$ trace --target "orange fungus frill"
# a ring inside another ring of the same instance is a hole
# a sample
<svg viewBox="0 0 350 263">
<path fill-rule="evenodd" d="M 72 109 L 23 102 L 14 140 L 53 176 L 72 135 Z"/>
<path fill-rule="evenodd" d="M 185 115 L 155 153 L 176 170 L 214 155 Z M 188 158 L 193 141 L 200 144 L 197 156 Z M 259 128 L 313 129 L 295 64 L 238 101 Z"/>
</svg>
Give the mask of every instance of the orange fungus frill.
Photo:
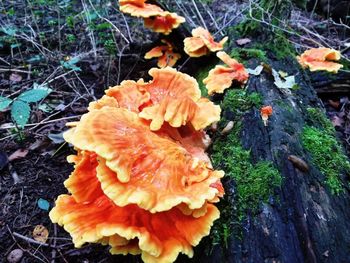
<svg viewBox="0 0 350 263">
<path fill-rule="evenodd" d="M 145 4 L 146 0 L 119 0 L 120 10 L 121 12 L 129 14 L 132 16 L 145 18 L 158 15 L 163 12 L 164 12 L 159 6 L 151 4 L 146 3 Z"/>
<path fill-rule="evenodd" d="M 144 209 L 154 212 L 165 211 L 181 203 L 188 205 L 190 209 L 196 209 L 202 207 L 206 200 L 212 200 L 218 193 L 217 189 L 209 186 L 223 176 L 223 172 L 213 171 L 207 168 L 205 163 L 200 162 L 192 157 L 183 147 L 172 141 L 159 136 L 150 131 L 144 123 L 138 118 L 137 114 L 119 108 L 104 108 L 97 111 L 93 111 L 85 115 L 77 126 L 65 134 L 65 139 L 79 149 L 95 152 L 100 157 L 97 175 L 105 194 L 119 206 L 124 206 L 128 204 L 135 204 Z M 168 189 L 164 192 L 160 189 Z"/>
<path fill-rule="evenodd" d="M 163 68 L 167 66 L 172 67 L 176 64 L 177 60 L 180 59 L 181 55 L 179 53 L 175 53 L 173 49 L 173 46 L 168 42 L 164 40 L 161 41 L 165 44 L 164 45 L 158 46 L 150 50 L 150 51 L 146 53 L 144 58 L 147 59 L 158 58 L 158 64 L 157 62 L 158 67 Z"/>
<path fill-rule="evenodd" d="M 158 16 L 144 18 L 144 23 L 145 27 L 150 29 L 158 33 L 162 33 L 165 35 L 167 35 L 171 33 L 173 29 L 179 28 L 180 24 L 181 24 L 185 22 L 185 18 L 176 14 L 177 13 L 172 13 L 165 11 L 163 11 L 163 12 L 157 15 Z"/>
<path fill-rule="evenodd" d="M 205 108 L 201 105 L 204 104 L 200 101 L 201 93 L 197 81 L 193 78 L 186 74 L 179 72 L 174 69 L 168 67 L 164 69 L 152 69 L 148 72 L 153 78 L 153 80 L 147 83 L 140 81 L 138 82 L 141 88 L 150 93 L 152 103 L 149 107 L 145 107 L 141 112 L 139 116 L 144 119 L 151 120 L 150 129 L 155 131 L 160 129 L 165 122 L 169 123 L 172 127 L 179 127 L 188 124 L 192 124 L 195 129 L 198 130 L 203 129 L 212 123 L 220 119 L 220 108 L 212 103 L 207 103 Z M 205 120 L 200 117 L 205 115 Z"/>
<path fill-rule="evenodd" d="M 267 126 L 267 124 L 269 116 L 271 116 L 273 112 L 273 110 L 272 106 L 268 106 L 270 105 L 262 107 L 260 111 L 261 115 L 263 121 L 265 126 Z"/>
<path fill-rule="evenodd" d="M 196 246 L 203 236 L 208 235 L 213 221 L 219 217 L 219 210 L 213 205 L 208 205 L 206 214 L 198 218 L 191 215 L 185 215 L 179 208 L 174 208 L 168 211 L 154 214 L 142 209 L 135 205 L 129 205 L 124 207 L 116 206 L 111 200 L 104 196 L 97 197 L 94 202 L 86 203 L 77 203 L 71 196 L 65 195 L 61 195 L 56 202 L 56 206 L 50 213 L 50 217 L 52 221 L 64 226 L 66 230 L 70 233 L 76 246 L 81 247 L 85 242 L 97 243 L 104 237 L 104 242 L 111 244 L 111 253 L 116 254 L 141 254 L 143 261 L 151 263 L 174 262 L 179 253 L 183 253 L 192 258 L 193 252 L 192 246 Z"/>
<path fill-rule="evenodd" d="M 144 262 L 153 263 L 174 262 L 180 252 L 193 257 L 193 246 L 197 245 L 204 236 L 208 235 L 213 222 L 219 217 L 219 212 L 214 204 L 225 194 L 220 180 L 224 175 L 223 171 L 213 170 L 209 158 L 205 152 L 210 140 L 203 129 L 220 118 L 220 108 L 207 99 L 201 97 L 197 82 L 191 77 L 168 67 L 164 69 L 151 69 L 150 74 L 153 78 L 151 82 L 125 80 L 120 85 L 108 89 L 100 100 L 90 103 L 87 113 L 64 134 L 64 139 L 75 147 L 77 154 L 69 156 L 68 161 L 74 163 L 74 170 L 64 183 L 71 195 L 64 194 L 58 197 L 56 205 L 50 212 L 50 220 L 63 226 L 70 234 L 76 247 L 80 247 L 87 242 L 109 245 L 111 254 L 140 254 Z"/>
<path fill-rule="evenodd" d="M 296 57 L 300 65 L 304 68 L 309 68 L 311 72 L 312 71 L 322 71 L 322 70 L 334 73 L 336 73 L 344 66 L 340 64 L 335 62 L 336 61 L 340 60 L 341 56 L 340 52 L 333 49 L 327 48 L 314 48 L 307 50 L 302 54 Z"/>
<path fill-rule="evenodd" d="M 215 42 L 214 38 L 213 37 L 208 30 L 205 29 L 201 27 L 192 30 L 192 37 L 185 38 L 184 41 L 184 51 L 191 57 L 199 57 L 207 54 L 211 52 L 215 52 L 223 49 L 223 47 L 225 43 L 228 39 L 227 37 L 223 38 L 220 42 Z"/>
<path fill-rule="evenodd" d="M 247 71 L 243 65 L 231 57 L 227 54 L 222 51 L 217 53 L 217 55 L 227 66 L 218 65 L 213 69 L 209 71 L 209 76 L 202 81 L 206 86 L 209 95 L 212 95 L 214 93 L 223 93 L 225 89 L 229 88 L 232 84 L 234 80 L 235 80 L 241 83 L 245 83 L 248 79 L 249 75 Z"/>
<path fill-rule="evenodd" d="M 172 13 L 165 11 L 157 5 L 151 4 L 146 3 L 146 0 L 119 0 L 120 11 L 132 15 L 130 16 L 141 17 L 144 19 L 144 25 L 155 32 L 160 33 L 167 35 L 171 33 L 173 29 L 177 28 L 181 24 L 185 22 L 185 18 L 176 14 L 177 13 Z"/>
</svg>

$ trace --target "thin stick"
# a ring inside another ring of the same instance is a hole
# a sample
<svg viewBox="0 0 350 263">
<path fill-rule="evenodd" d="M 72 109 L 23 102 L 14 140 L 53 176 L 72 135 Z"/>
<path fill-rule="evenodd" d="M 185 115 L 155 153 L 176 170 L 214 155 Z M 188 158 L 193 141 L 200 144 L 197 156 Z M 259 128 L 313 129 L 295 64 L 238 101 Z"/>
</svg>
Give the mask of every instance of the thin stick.
<svg viewBox="0 0 350 263">
<path fill-rule="evenodd" d="M 98 11 L 95 8 L 91 1 L 92 0 L 88 0 L 91 6 L 99 18 L 103 19 L 104 20 L 110 24 L 121 36 L 127 43 L 128 44 L 130 44 L 130 42 L 127 38 L 119 29 L 119 28 L 114 25 L 111 21 L 104 17 L 100 15 Z"/>
<path fill-rule="evenodd" d="M 40 242 L 30 238 L 22 235 L 16 232 L 13 232 L 12 234 L 17 237 L 30 243 L 42 246 L 49 247 L 51 246 L 45 243 Z"/>
<path fill-rule="evenodd" d="M 81 117 L 81 115 L 77 115 L 79 116 L 73 116 L 65 117 L 57 119 L 46 121 L 45 122 L 45 118 L 43 121 L 37 123 L 27 124 L 23 126 L 25 127 L 36 127 L 40 125 L 52 123 L 65 120 L 74 119 Z M 16 128 L 16 126 L 14 125 L 9 125 L 11 126 L 0 127 L 0 130 L 6 130 Z M 59 113 L 61 112 L 56 112 Z"/>
<path fill-rule="evenodd" d="M 192 0 L 192 2 L 198 15 L 198 16 L 200 19 L 202 23 L 202 25 L 206 28 L 204 29 L 208 29 L 204 20 L 200 12 L 199 11 L 199 10 L 194 0 Z"/>
</svg>

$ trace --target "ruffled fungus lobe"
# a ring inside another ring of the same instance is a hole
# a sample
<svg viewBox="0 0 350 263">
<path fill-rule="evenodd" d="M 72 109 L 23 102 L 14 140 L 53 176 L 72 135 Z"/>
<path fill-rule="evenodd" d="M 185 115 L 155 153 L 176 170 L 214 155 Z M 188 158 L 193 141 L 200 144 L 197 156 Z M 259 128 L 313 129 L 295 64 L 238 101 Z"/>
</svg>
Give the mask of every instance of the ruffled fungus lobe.
<svg viewBox="0 0 350 263">
<path fill-rule="evenodd" d="M 203 80 L 203 82 L 206 86 L 209 95 L 212 95 L 214 93 L 223 93 L 225 89 L 229 88 L 234 80 L 235 80 L 241 83 L 245 83 L 249 77 L 249 75 L 243 64 L 239 63 L 239 62 L 232 58 L 227 54 L 222 51 L 217 53 L 217 57 L 219 57 L 228 67 L 223 66 L 218 64 L 215 68 L 210 70 L 208 77 Z"/>
<path fill-rule="evenodd" d="M 152 49 L 148 52 L 145 54 L 144 58 L 147 59 L 158 58 L 158 64 L 157 62 L 158 67 L 163 68 L 167 66 L 172 67 L 176 64 L 177 60 L 181 58 L 181 56 L 179 53 L 175 53 L 173 50 L 173 46 L 168 41 L 164 40 L 161 41 L 166 45 L 164 45 L 158 46 Z"/>
<path fill-rule="evenodd" d="M 61 225 L 71 234 L 75 246 L 79 247 L 88 242 L 110 245 L 112 254 L 141 254 L 143 261 L 147 263 L 172 263 L 180 253 L 193 257 L 193 247 L 199 243 L 202 237 L 207 236 L 213 223 L 219 216 L 219 210 L 213 205 L 225 194 L 220 180 L 225 173 L 212 169 L 209 157 L 204 152 L 208 145 L 206 134 L 202 129 L 220 117 L 220 108 L 201 96 L 195 79 L 168 67 L 164 69 L 151 69 L 150 74 L 153 78 L 151 82 L 125 80 L 118 86 L 110 88 L 100 100 L 90 103 L 88 113 L 83 115 L 79 122 L 74 122 L 71 129 L 64 134 L 65 140 L 73 145 L 77 151 L 77 155 L 69 156 L 68 161 L 75 163 L 75 169 L 64 183 L 71 195 L 59 195 L 54 208 L 49 212 L 52 221 Z M 150 121 L 140 117 L 144 111 L 153 108 L 155 115 L 150 116 Z M 157 131 L 152 131 L 150 126 L 154 120 L 164 122 Z M 159 111 L 160 104 L 164 111 Z"/>
<path fill-rule="evenodd" d="M 103 194 L 100 184 L 96 177 L 96 169 L 98 165 L 97 159 L 97 155 L 94 153 L 83 151 L 79 151 L 77 155 L 72 155 L 68 157 L 68 161 L 75 163 L 75 169 L 70 176 L 64 183 L 65 186 L 73 196 L 77 202 L 90 202 L 95 200 L 96 196 L 99 196 Z"/>
<path fill-rule="evenodd" d="M 184 41 L 184 51 L 191 57 L 199 57 L 207 54 L 211 52 L 215 52 L 223 49 L 223 47 L 225 43 L 228 39 L 227 37 L 223 38 L 220 42 L 215 42 L 214 38 L 213 37 L 208 30 L 205 29 L 201 27 L 192 30 L 192 37 L 185 38 Z"/>
<path fill-rule="evenodd" d="M 78 148 L 84 150 L 97 153 L 100 157 L 97 169 L 97 175 L 105 194 L 119 206 L 124 206 L 128 204 L 135 204 L 144 209 L 154 212 L 166 211 L 182 203 L 188 205 L 189 209 L 196 209 L 202 207 L 206 200 L 212 200 L 218 193 L 218 189 L 209 186 L 224 176 L 222 172 L 209 170 L 206 164 L 194 159 L 185 149 L 175 142 L 159 136 L 150 131 L 147 126 L 138 118 L 137 114 L 120 108 L 106 108 L 99 110 L 93 111 L 83 116 L 80 122 L 76 127 L 65 133 L 64 138 Z M 160 191 L 165 188 L 168 191 Z"/>
<path fill-rule="evenodd" d="M 313 48 L 306 51 L 301 55 L 296 57 L 300 65 L 304 68 L 309 68 L 311 72 L 312 71 L 320 71 L 324 70 L 329 72 L 336 73 L 343 67 L 343 65 L 333 62 L 340 60 L 341 56 L 340 52 L 333 49 L 327 48 Z"/>
<path fill-rule="evenodd" d="M 145 0 L 119 0 L 120 10 L 121 12 L 129 14 L 132 16 L 146 18 L 159 15 L 159 14 L 164 12 L 159 6 L 145 3 L 147 1 Z"/>
<path fill-rule="evenodd" d="M 164 11 L 155 16 L 144 18 L 144 23 L 145 27 L 150 29 L 158 33 L 162 33 L 166 35 L 171 34 L 172 30 L 179 27 L 181 23 L 183 23 L 186 21 L 184 17 L 180 16 L 175 13 L 171 13 L 166 11 Z"/>
<path fill-rule="evenodd" d="M 148 92 L 151 97 L 152 105 L 143 109 L 139 116 L 147 120 L 151 120 L 150 129 L 154 131 L 159 130 L 162 126 L 164 122 L 168 122 L 173 127 L 179 127 L 191 123 L 196 130 L 203 129 L 212 123 L 220 119 L 220 107 L 215 105 L 209 101 L 204 102 L 200 99 L 201 93 L 197 81 L 193 78 L 186 74 L 178 72 L 174 69 L 168 67 L 164 69 L 152 69 L 148 72 L 154 79 L 148 83 L 144 83 L 143 81 L 139 81 L 140 87 Z"/>
<path fill-rule="evenodd" d="M 126 80 L 121 82 L 119 86 L 112 87 L 105 91 L 106 95 L 115 99 L 118 103 L 119 107 L 123 108 L 136 113 L 140 112 L 140 108 L 145 105 L 150 101 L 150 94 L 139 89 L 137 83 L 130 80 Z"/>
<path fill-rule="evenodd" d="M 103 243 L 108 243 L 112 246 L 111 251 L 112 254 L 125 254 L 129 253 L 141 255 L 144 262 L 152 263 L 171 262 L 175 261 L 179 253 L 183 253 L 192 258 L 193 252 L 192 246 L 196 246 L 204 236 L 208 235 L 212 224 L 219 216 L 219 211 L 214 205 L 208 204 L 206 208 L 206 214 L 197 218 L 190 215 L 185 215 L 179 208 L 174 208 L 168 211 L 154 214 L 139 208 L 135 205 L 130 205 L 123 207 L 116 206 L 111 200 L 104 196 L 97 197 L 94 202 L 86 203 L 77 203 L 72 196 L 62 195 L 57 199 L 55 208 L 50 213 L 51 220 L 61 225 L 71 234 L 74 243 L 76 247 L 81 247 L 84 243 L 89 242 L 93 243 L 100 242 L 103 238 Z"/>
<path fill-rule="evenodd" d="M 263 107 L 262 107 L 260 111 L 262 119 L 264 123 L 264 126 L 267 126 L 268 119 L 271 114 L 272 116 L 273 110 L 271 106 L 265 106 Z"/>
</svg>

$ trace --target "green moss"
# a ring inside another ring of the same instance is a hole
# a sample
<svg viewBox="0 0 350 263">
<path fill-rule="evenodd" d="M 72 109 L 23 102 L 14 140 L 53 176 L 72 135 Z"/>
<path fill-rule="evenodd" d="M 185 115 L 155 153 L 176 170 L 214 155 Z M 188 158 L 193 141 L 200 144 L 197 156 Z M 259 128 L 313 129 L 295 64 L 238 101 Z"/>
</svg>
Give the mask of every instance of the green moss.
<svg viewBox="0 0 350 263">
<path fill-rule="evenodd" d="M 280 60 L 291 57 L 295 58 L 294 57 L 296 56 L 296 52 L 294 46 L 290 43 L 288 39 L 283 32 L 279 30 L 275 30 L 272 35 L 269 36 L 268 40 L 267 40 L 263 43 L 258 43 L 254 45 L 254 48 L 262 50 L 270 54 Z"/>
<path fill-rule="evenodd" d="M 343 58 L 338 62 L 343 65 L 343 68 L 341 69 L 346 70 L 350 70 L 350 61 L 349 61 L 346 59 Z"/>
<path fill-rule="evenodd" d="M 292 105 L 287 102 L 286 102 L 282 100 L 279 99 L 275 100 L 275 103 L 282 108 L 286 110 L 290 113 L 293 113 L 293 109 Z"/>
<path fill-rule="evenodd" d="M 335 130 L 330 120 L 326 117 L 325 113 L 323 113 L 321 109 L 317 108 L 313 108 L 309 107 L 308 109 L 307 107 L 307 115 L 309 122 L 311 122 L 313 125 L 314 126 L 322 128 L 328 134 L 332 136 L 333 135 L 335 135 Z"/>
<path fill-rule="evenodd" d="M 260 107 L 262 104 L 262 99 L 261 95 L 255 92 L 249 93 L 245 90 L 241 89 L 229 89 L 225 94 L 224 100 L 221 104 L 221 108 L 225 111 L 226 110 L 234 111 L 236 114 L 237 118 L 239 117 L 245 112 L 255 106 L 256 107 Z"/>
<path fill-rule="evenodd" d="M 213 163 L 215 167 L 219 167 L 224 170 L 227 176 L 233 179 L 236 185 L 235 206 L 236 204 L 236 215 L 239 221 L 245 218 L 248 212 L 255 214 L 261 202 L 267 202 L 270 195 L 272 195 L 275 188 L 281 186 L 281 176 L 278 170 L 274 168 L 271 162 L 261 161 L 256 164 L 252 164 L 249 150 L 245 150 L 240 144 L 237 134 L 239 127 L 234 132 L 229 134 L 226 138 L 215 142 L 212 155 Z"/>
<path fill-rule="evenodd" d="M 240 219 L 243 219 L 247 211 L 251 211 L 254 213 L 258 209 L 261 202 L 268 202 L 269 197 L 273 195 L 275 189 L 281 186 L 282 178 L 279 171 L 275 168 L 271 162 L 261 161 L 256 164 L 250 167 L 246 173 L 242 173 L 236 174 L 234 178 L 237 185 L 237 190 L 238 210 Z"/>
<path fill-rule="evenodd" d="M 244 90 L 231 89 L 226 91 L 225 97 L 221 104 L 225 115 L 226 111 L 233 112 L 234 120 L 235 125 L 227 136 L 220 136 L 215 139 L 211 151 L 211 156 L 214 168 L 225 170 L 224 185 L 235 184 L 235 194 L 227 192 L 224 198 L 218 205 L 221 212 L 221 217 L 214 225 L 210 237 L 212 245 L 221 244 L 227 245 L 229 236 L 230 237 L 234 231 L 238 237 L 242 234 L 241 222 L 245 219 L 248 213 L 255 215 L 262 201 L 267 202 L 269 197 L 272 195 L 275 188 L 281 186 L 281 175 L 271 162 L 261 161 L 256 164 L 252 164 L 250 150 L 244 149 L 241 143 L 241 130 L 242 126 L 241 119 L 243 115 L 254 107 L 260 108 L 262 104 L 262 99 L 260 95 L 256 93 L 249 93 Z M 219 126 L 224 127 L 228 121 L 223 118 Z"/>
<path fill-rule="evenodd" d="M 215 63 L 216 64 L 209 63 L 209 64 L 205 66 L 199 70 L 197 72 L 195 76 L 194 76 L 196 79 L 199 85 L 200 90 L 203 97 L 208 97 L 208 92 L 206 87 L 203 81 L 208 75 L 210 70 L 217 64 Z"/>
<path fill-rule="evenodd" d="M 236 32 L 241 36 L 254 36 L 259 33 L 259 32 L 261 29 L 261 25 L 258 21 L 247 19 L 236 25 L 228 29 L 229 35 L 231 35 L 233 30 L 235 34 Z"/>
<path fill-rule="evenodd" d="M 233 48 L 230 54 L 232 57 L 238 60 L 242 63 L 244 63 L 244 61 L 252 58 L 256 58 L 264 62 L 267 62 L 266 52 L 262 50 L 254 48 Z"/>
<path fill-rule="evenodd" d="M 302 136 L 302 142 L 304 147 L 311 155 L 312 160 L 319 170 L 324 174 L 326 178 L 325 182 L 328 186 L 333 194 L 341 194 L 344 190 L 343 185 L 340 179 L 340 175 L 345 172 L 348 173 L 350 172 L 350 164 L 347 157 L 344 153 L 341 144 L 337 140 L 335 136 L 330 134 L 325 130 L 314 127 L 307 126 L 303 129 Z"/>
</svg>

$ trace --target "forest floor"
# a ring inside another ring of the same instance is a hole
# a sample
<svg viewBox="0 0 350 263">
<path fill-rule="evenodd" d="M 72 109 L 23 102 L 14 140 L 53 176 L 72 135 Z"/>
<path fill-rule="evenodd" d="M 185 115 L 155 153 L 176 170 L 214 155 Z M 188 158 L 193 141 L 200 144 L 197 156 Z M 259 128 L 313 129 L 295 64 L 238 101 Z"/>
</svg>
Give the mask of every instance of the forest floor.
<svg viewBox="0 0 350 263">
<path fill-rule="evenodd" d="M 0 262 L 4 262 L 11 251 L 18 248 L 24 251 L 23 262 L 117 262 L 142 262 L 138 257 L 119 257 L 109 255 L 107 247 L 96 245 L 87 245 L 80 249 L 74 248 L 69 234 L 60 227 L 51 223 L 48 214 L 58 195 L 67 192 L 63 184 L 74 167 L 66 162 L 66 157 L 75 151 L 63 141 L 62 132 L 66 130 L 65 123 L 77 120 L 85 113 L 89 102 L 101 97 L 107 87 L 116 85 L 126 79 L 148 78 L 147 73 L 149 69 L 156 66 L 156 61 L 147 61 L 142 56 L 159 41 L 159 36 L 143 28 L 142 21 L 124 16 L 119 11 L 115 2 L 82 0 L 78 1 L 22 0 L 24 1 L 0 1 L 0 96 L 14 99 L 23 92 L 31 89 L 36 85 L 49 87 L 52 91 L 46 98 L 30 105 L 30 119 L 23 129 L 17 127 L 11 115 L 11 106 L 0 112 Z M 219 37 L 239 22 L 243 20 L 248 9 L 247 5 L 238 1 L 195 1 L 199 4 L 195 6 L 189 1 L 162 1 L 169 8 L 186 17 L 188 24 L 181 34 L 188 34 L 189 30 L 202 24 L 202 18 L 209 29 Z M 327 20 L 311 19 L 309 15 L 297 10 L 293 13 L 295 26 L 299 22 L 299 30 L 306 37 L 302 39 L 293 33 L 289 37 L 298 52 L 317 43 L 330 45 L 337 49 L 347 49 L 344 29 Z M 336 93 L 322 93 L 320 96 L 326 107 L 329 116 L 344 140 L 344 145 L 350 150 L 350 107 L 349 96 L 344 92 Z M 44 225 L 50 234 L 45 245 L 36 243 L 31 234 L 36 225 Z M 177 65 L 182 71 L 190 73 L 204 60 L 186 59 L 185 54 Z M 182 42 L 170 35 L 178 46 L 182 48 Z M 117 31 L 121 31 L 125 39 Z"/>
</svg>

